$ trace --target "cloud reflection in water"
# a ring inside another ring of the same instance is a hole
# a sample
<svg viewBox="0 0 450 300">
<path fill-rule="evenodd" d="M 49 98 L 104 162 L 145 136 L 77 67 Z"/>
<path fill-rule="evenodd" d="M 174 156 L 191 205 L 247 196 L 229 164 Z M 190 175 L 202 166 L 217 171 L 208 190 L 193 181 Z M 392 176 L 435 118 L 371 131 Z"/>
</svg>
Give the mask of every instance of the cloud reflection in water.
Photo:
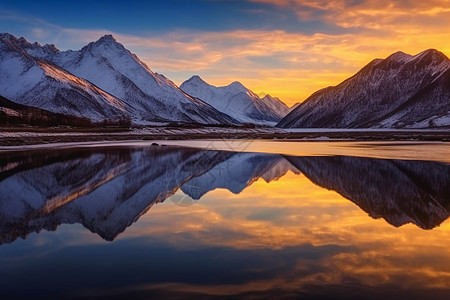
<svg viewBox="0 0 450 300">
<path fill-rule="evenodd" d="M 46 265 L 45 281 L 58 280 L 62 269 L 70 266 L 72 275 L 83 274 L 76 284 L 62 285 L 60 292 L 92 293 L 107 297 L 108 293 L 161 296 L 236 295 L 268 298 L 276 294 L 294 297 L 313 295 L 322 298 L 341 293 L 351 298 L 347 291 L 353 290 L 355 297 L 368 293 L 375 296 L 410 295 L 414 300 L 426 292 L 437 297 L 447 294 L 447 283 L 450 278 L 450 258 L 447 252 L 450 229 L 445 221 L 448 216 L 450 196 L 450 166 L 445 163 L 336 156 L 326 157 L 299 157 L 271 154 L 212 151 L 173 147 L 123 148 L 70 150 L 53 153 L 31 153 L 6 157 L 1 159 L 0 204 L 2 270 L 22 282 L 31 279 L 22 274 L 39 274 L 39 266 Z M 115 243 L 100 243 L 94 236 L 88 237 L 80 227 L 60 224 L 81 224 L 104 239 Z M 176 197 L 187 197 L 193 205 L 177 205 Z M 54 234 L 43 230 L 57 230 Z M 103 282 L 95 278 L 105 277 Z"/>
</svg>

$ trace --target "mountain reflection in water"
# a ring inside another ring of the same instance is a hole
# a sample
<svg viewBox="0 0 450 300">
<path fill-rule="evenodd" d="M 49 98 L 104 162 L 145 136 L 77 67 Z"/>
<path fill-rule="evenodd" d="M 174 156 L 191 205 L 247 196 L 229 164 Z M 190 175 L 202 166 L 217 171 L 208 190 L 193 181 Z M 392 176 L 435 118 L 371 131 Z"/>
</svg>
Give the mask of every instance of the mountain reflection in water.
<svg viewBox="0 0 450 300">
<path fill-rule="evenodd" d="M 450 255 L 447 250 L 450 238 L 449 205 L 450 164 L 441 161 L 438 154 L 434 162 L 349 156 L 302 156 L 195 149 L 170 146 L 118 146 L 107 147 L 32 151 L 0 154 L 0 299 L 257 299 L 449 299 Z M 397 154 L 407 148 L 410 156 L 414 148 L 389 146 Z"/>
<path fill-rule="evenodd" d="M 289 171 L 298 175 L 302 174 L 318 186 L 335 191 L 358 206 L 374 218 L 382 218 L 396 227 L 412 223 L 424 229 L 432 229 L 448 218 L 450 206 L 450 165 L 445 163 L 420 161 L 394 160 L 340 156 L 312 157 L 300 157 L 271 154 L 219 151 L 174 147 L 154 147 L 132 148 L 118 148 L 61 150 L 53 152 L 33 152 L 22 154 L 3 155 L 0 160 L 0 243 L 11 243 L 20 237 L 25 239 L 30 233 L 56 229 L 59 225 L 79 223 L 110 242 L 135 222 L 156 203 L 165 201 L 169 196 L 176 203 L 183 205 L 185 201 L 197 201 L 210 191 L 221 188 L 238 194 L 261 178 L 268 182 L 281 178 Z M 187 196 L 174 195 L 179 189 Z M 302 190 L 297 190 L 298 195 L 302 195 Z"/>
</svg>

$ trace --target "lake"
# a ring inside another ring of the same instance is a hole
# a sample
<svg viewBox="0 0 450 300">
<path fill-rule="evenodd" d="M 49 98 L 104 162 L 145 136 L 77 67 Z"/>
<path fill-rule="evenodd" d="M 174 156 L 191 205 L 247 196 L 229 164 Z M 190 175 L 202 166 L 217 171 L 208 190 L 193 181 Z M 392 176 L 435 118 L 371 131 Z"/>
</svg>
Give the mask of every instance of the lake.
<svg viewBox="0 0 450 300">
<path fill-rule="evenodd" d="M 394 142 L 357 142 L 233 140 L 199 141 L 158 141 L 158 147 L 149 142 L 86 143 L 80 146 L 35 147 L 26 151 L 0 153 L 0 299 L 354 299 L 450 299 L 450 222 L 450 143 Z"/>
</svg>

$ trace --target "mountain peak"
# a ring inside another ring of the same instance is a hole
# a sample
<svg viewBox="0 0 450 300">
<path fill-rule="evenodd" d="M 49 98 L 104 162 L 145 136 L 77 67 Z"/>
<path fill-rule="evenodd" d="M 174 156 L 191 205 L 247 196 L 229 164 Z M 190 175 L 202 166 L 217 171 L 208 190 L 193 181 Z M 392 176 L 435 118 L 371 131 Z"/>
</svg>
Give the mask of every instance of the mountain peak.
<svg viewBox="0 0 450 300">
<path fill-rule="evenodd" d="M 115 37 L 111 34 L 107 34 L 103 36 L 96 42 L 106 43 L 104 42 L 111 43 L 117 43 L 117 41 Z"/>
<path fill-rule="evenodd" d="M 386 58 L 386 60 L 391 60 L 399 62 L 405 62 L 414 57 L 401 51 L 397 51 Z"/>
<path fill-rule="evenodd" d="M 247 92 L 248 89 L 241 83 L 239 81 L 236 81 L 232 82 L 232 83 L 228 85 L 228 87 L 233 89 L 234 90 L 243 92 Z"/>
<path fill-rule="evenodd" d="M 206 83 L 199 75 L 195 75 L 193 76 L 186 81 L 186 82 L 195 83 L 206 84 Z"/>
<path fill-rule="evenodd" d="M 8 40 L 12 38 L 16 39 L 16 37 L 8 33 L 0 33 L 0 38 L 3 39 L 8 39 Z"/>
<path fill-rule="evenodd" d="M 118 42 L 114 36 L 110 34 L 108 34 L 103 36 L 96 41 L 89 44 L 87 45 L 93 47 L 105 46 L 104 47 L 110 46 L 115 47 L 124 48 L 122 44 Z"/>
<path fill-rule="evenodd" d="M 100 48 L 107 48 L 121 50 L 125 50 L 124 46 L 116 40 L 116 39 L 113 35 L 109 34 L 107 34 L 98 39 L 97 41 L 89 43 L 87 46 L 83 47 L 82 51 L 83 50 L 90 50 Z M 100 51 L 103 52 L 103 50 Z"/>
<path fill-rule="evenodd" d="M 53 44 L 47 44 L 43 46 L 44 49 L 56 52 L 60 50 Z M 33 44 L 34 46 L 39 47 L 40 45 L 40 44 L 36 42 L 36 43 Z"/>
<path fill-rule="evenodd" d="M 428 49 L 424 51 L 423 51 L 413 57 L 415 58 L 419 58 L 428 57 L 435 58 L 444 59 L 448 60 L 447 56 L 440 51 L 439 51 L 435 49 Z"/>
<path fill-rule="evenodd" d="M 288 128 L 420 128 L 443 127 L 450 125 L 448 80 L 450 67 L 450 60 L 441 52 L 434 49 L 429 49 L 413 56 L 401 52 L 397 52 L 382 60 L 375 60 L 364 67 L 357 73 L 336 86 L 323 89 L 313 94 L 287 116 L 279 122 L 278 126 Z"/>
<path fill-rule="evenodd" d="M 265 102 L 261 100 L 259 96 L 254 93 L 239 82 L 237 81 L 225 86 L 216 86 L 206 83 L 198 76 L 194 76 L 181 84 L 180 88 L 189 95 L 202 100 L 219 110 L 229 115 L 241 123 L 252 123 L 266 125 L 273 125 L 274 122 L 278 122 L 285 114 L 281 113 L 279 109 L 275 108 L 272 102 Z"/>
<path fill-rule="evenodd" d="M 25 48 L 30 46 L 31 44 L 23 37 L 18 38 L 15 36 L 11 34 L 7 33 L 1 33 L 0 36 L 0 38 L 22 48 Z"/>
</svg>

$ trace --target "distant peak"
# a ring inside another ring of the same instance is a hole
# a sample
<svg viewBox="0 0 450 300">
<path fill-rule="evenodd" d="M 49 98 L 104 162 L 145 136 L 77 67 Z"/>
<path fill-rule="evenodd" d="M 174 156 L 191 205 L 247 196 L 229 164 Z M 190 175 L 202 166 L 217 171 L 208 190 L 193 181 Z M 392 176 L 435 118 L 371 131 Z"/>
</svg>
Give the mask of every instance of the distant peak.
<svg viewBox="0 0 450 300">
<path fill-rule="evenodd" d="M 232 82 L 229 86 L 229 87 L 238 88 L 242 88 L 246 89 L 245 86 L 241 85 L 243 84 L 238 81 L 236 81 Z"/>
<path fill-rule="evenodd" d="M 243 86 L 239 81 L 235 81 L 230 84 L 231 85 L 238 85 Z"/>
<path fill-rule="evenodd" d="M 435 49 L 428 49 L 424 51 L 423 51 L 413 57 L 423 57 L 427 56 L 436 57 L 443 57 L 447 58 L 443 53 Z"/>
<path fill-rule="evenodd" d="M 17 38 L 17 37 L 11 34 L 7 33 L 1 33 L 0 36 L 2 39 L 21 44 L 30 43 L 23 37 Z"/>
<path fill-rule="evenodd" d="M 107 34 L 103 36 L 99 39 L 101 40 L 116 41 L 115 37 L 111 34 Z"/>
<path fill-rule="evenodd" d="M 11 34 L 7 33 L 1 33 L 0 36 L 0 38 L 16 46 L 17 47 L 24 49 L 28 49 L 28 48 L 32 47 L 32 44 L 27 40 L 23 37 L 18 38 Z"/>
<path fill-rule="evenodd" d="M 419 55 L 424 54 L 428 55 L 433 54 L 442 54 L 441 52 L 436 49 L 432 48 L 425 50 L 418 54 Z"/>
<path fill-rule="evenodd" d="M 108 34 L 103 36 L 94 43 L 96 44 L 120 44 L 112 34 Z"/>
<path fill-rule="evenodd" d="M 44 49 L 54 51 L 59 51 L 59 49 L 53 44 L 47 44 L 43 46 Z M 32 45 L 37 44 L 37 46 L 40 46 L 37 42 Z"/>
<path fill-rule="evenodd" d="M 388 57 L 387 60 L 395 61 L 400 62 L 405 62 L 410 60 L 410 59 L 414 57 L 401 51 L 398 51 Z"/>
<path fill-rule="evenodd" d="M 11 39 L 9 38 L 14 37 L 14 38 L 16 37 L 8 33 L 0 33 L 0 38 L 5 39 Z"/>
<path fill-rule="evenodd" d="M 89 43 L 87 46 L 83 47 L 83 49 L 81 50 L 94 49 L 98 47 L 107 47 L 119 50 L 121 51 L 125 49 L 123 45 L 118 42 L 117 41 L 113 35 L 109 34 L 107 34 L 98 39 L 97 41 Z"/>
<path fill-rule="evenodd" d="M 197 82 L 206 83 L 199 75 L 195 75 L 193 76 L 186 81 L 190 82 Z"/>
</svg>

